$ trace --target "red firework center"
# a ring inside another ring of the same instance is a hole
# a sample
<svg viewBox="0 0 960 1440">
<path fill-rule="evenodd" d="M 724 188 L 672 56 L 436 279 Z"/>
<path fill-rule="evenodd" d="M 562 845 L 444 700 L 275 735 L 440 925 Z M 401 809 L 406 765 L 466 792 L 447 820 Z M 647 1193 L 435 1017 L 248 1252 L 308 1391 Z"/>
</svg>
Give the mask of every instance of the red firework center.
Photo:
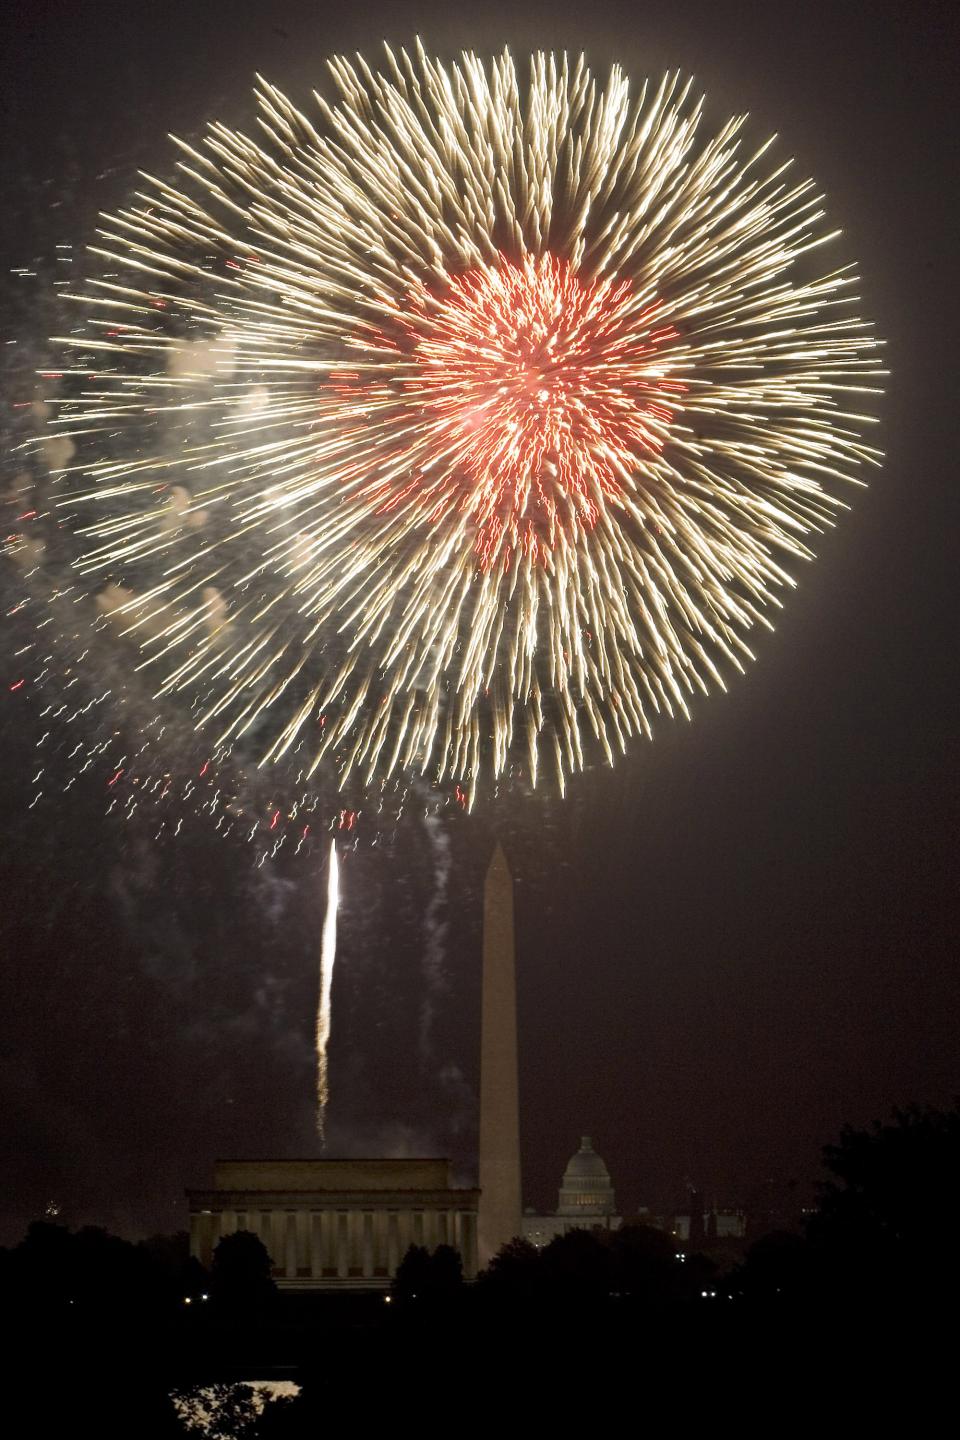
<svg viewBox="0 0 960 1440">
<path fill-rule="evenodd" d="M 454 276 L 439 295 L 421 284 L 408 295 L 408 309 L 398 316 L 403 337 L 399 356 L 396 336 L 379 335 L 375 343 L 401 363 L 403 412 L 415 411 L 420 463 L 417 476 L 401 487 L 385 486 L 378 513 L 389 512 L 420 489 L 430 497 L 431 517 L 447 511 L 451 485 L 456 490 L 458 508 L 474 517 L 479 565 L 509 564 L 518 547 L 534 559 L 596 523 L 605 502 L 615 499 L 641 466 L 643 455 L 661 450 L 672 411 L 669 401 L 685 387 L 668 377 L 662 347 L 677 331 L 657 323 L 658 305 L 641 305 L 629 281 L 582 278 L 568 261 L 545 254 L 515 263 L 501 256 L 497 265 Z M 362 390 L 386 400 L 380 366 Z"/>
</svg>

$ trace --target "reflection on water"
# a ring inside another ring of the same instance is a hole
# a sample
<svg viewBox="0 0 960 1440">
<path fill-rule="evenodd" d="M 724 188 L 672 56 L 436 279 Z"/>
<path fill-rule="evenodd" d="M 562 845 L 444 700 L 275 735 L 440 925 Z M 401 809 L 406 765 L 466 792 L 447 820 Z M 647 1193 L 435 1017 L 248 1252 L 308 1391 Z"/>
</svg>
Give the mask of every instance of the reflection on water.
<svg viewBox="0 0 960 1440">
<path fill-rule="evenodd" d="M 284 1380 L 246 1380 L 241 1382 L 219 1383 L 196 1387 L 187 1391 L 176 1392 L 172 1397 L 178 1416 L 184 1423 L 188 1433 L 200 1435 L 218 1433 L 227 1424 L 247 1420 L 251 1422 L 260 1415 L 268 1404 L 290 1400 L 299 1394 L 300 1387 L 295 1382 Z"/>
</svg>

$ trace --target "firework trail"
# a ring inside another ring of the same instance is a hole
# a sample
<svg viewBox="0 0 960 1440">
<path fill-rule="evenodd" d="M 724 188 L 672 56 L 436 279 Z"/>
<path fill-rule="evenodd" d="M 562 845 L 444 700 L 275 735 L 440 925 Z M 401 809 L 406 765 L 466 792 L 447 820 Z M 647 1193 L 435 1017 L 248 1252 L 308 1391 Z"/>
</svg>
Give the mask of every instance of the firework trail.
<svg viewBox="0 0 960 1440">
<path fill-rule="evenodd" d="M 131 207 L 105 223 L 97 249 L 104 271 L 73 297 L 83 309 L 47 439 L 62 439 L 56 516 L 74 545 L 73 569 L 131 648 L 131 669 L 209 738 L 211 750 L 305 781 L 317 771 L 365 787 L 413 773 L 460 786 L 469 805 L 483 779 L 550 768 L 559 786 L 596 756 L 608 760 L 751 658 L 748 640 L 810 552 L 807 536 L 833 523 L 844 488 L 880 457 L 866 442 L 862 395 L 875 392 L 876 342 L 855 311 L 852 269 L 816 270 L 815 251 L 831 236 L 815 186 L 744 143 L 742 116 L 704 135 L 703 103 L 676 74 L 633 94 L 619 67 L 600 85 L 581 59 L 536 55 L 524 80 L 509 55 L 443 66 L 421 51 L 388 55 L 383 74 L 362 60 L 329 62 L 339 97 L 309 117 L 261 81 L 258 141 L 220 125 L 182 155 L 178 185 L 148 177 Z"/>
<path fill-rule="evenodd" d="M 339 902 L 339 876 L 335 841 L 331 841 L 327 881 L 327 900 L 322 932 L 318 1006 L 316 1024 L 317 1077 L 316 1082 L 317 1128 L 321 1144 L 325 1143 L 326 1110 L 329 1098 L 328 1071 L 328 1048 L 331 1030 L 331 1002 L 333 974 L 336 955 L 337 923 L 337 910 Z"/>
</svg>

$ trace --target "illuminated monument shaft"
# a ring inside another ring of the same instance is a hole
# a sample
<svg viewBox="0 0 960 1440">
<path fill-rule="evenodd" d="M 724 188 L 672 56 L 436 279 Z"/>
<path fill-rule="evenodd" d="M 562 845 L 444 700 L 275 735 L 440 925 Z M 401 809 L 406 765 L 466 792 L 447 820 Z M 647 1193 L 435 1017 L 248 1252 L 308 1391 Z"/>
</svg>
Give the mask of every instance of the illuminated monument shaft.
<svg viewBox="0 0 960 1440">
<path fill-rule="evenodd" d="M 513 885 L 502 848 L 498 843 L 486 875 L 484 895 L 479 1162 L 480 1199 L 478 1225 L 478 1259 L 484 1266 L 501 1247 L 521 1232 L 521 1192 L 513 902 Z"/>
</svg>

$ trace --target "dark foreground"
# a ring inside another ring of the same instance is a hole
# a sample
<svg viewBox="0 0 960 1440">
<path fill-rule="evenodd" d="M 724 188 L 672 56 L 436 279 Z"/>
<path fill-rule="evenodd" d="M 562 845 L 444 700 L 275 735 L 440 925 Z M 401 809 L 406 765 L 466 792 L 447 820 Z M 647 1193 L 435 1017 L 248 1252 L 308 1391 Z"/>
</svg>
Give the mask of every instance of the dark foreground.
<svg viewBox="0 0 960 1440">
<path fill-rule="evenodd" d="M 221 1239 L 209 1273 L 188 1257 L 184 1235 L 131 1244 L 101 1231 L 37 1222 L 13 1251 L 0 1251 L 0 1296 L 8 1362 L 4 1433 L 37 1437 L 180 1437 L 205 1433 L 221 1440 L 277 1440 L 320 1435 L 333 1424 L 364 1435 L 373 1430 L 528 1430 L 538 1438 L 547 1423 L 579 1430 L 586 1414 L 591 1431 L 651 1426 L 678 1435 L 730 1429 L 776 1437 L 794 1432 L 940 1434 L 937 1410 L 955 1387 L 960 1306 L 960 1242 L 954 1218 L 960 1197 L 960 1113 L 911 1110 L 868 1132 L 847 1131 L 825 1154 L 829 1175 L 815 1212 L 801 1228 L 762 1236 L 742 1254 L 707 1248 L 679 1253 L 669 1236 L 641 1224 L 610 1234 L 574 1230 L 538 1252 L 521 1240 L 505 1247 L 475 1284 L 464 1285 L 455 1251 L 408 1251 L 390 1293 L 282 1294 L 275 1287 L 270 1259 L 257 1237 L 241 1233 Z M 255 1408 L 242 1381 L 287 1380 L 299 1386 L 297 1397 Z M 191 1429 L 176 1401 L 206 1390 L 218 1419 L 204 1431 Z"/>
</svg>

